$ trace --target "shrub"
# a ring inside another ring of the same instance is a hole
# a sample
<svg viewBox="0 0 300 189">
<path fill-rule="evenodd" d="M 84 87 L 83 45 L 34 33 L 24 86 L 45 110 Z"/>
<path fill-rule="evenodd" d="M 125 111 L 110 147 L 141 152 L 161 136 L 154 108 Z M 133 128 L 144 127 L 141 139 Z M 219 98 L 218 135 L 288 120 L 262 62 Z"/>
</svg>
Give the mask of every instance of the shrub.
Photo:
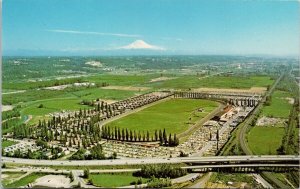
<svg viewBox="0 0 300 189">
<path fill-rule="evenodd" d="M 162 165 L 142 165 L 141 170 L 142 171 L 135 172 L 134 175 L 136 176 L 140 176 L 146 178 L 151 178 L 152 176 L 160 178 L 176 178 L 182 176 L 186 174 L 186 170 L 180 168 L 180 167 L 168 164 L 164 164 Z"/>
<path fill-rule="evenodd" d="M 85 169 L 84 172 L 83 178 L 84 177 L 85 178 L 89 178 L 90 174 L 89 169 Z"/>
<path fill-rule="evenodd" d="M 43 108 L 44 106 L 45 105 L 41 104 L 37 107 L 39 108 Z"/>
<path fill-rule="evenodd" d="M 147 184 L 147 188 L 161 188 L 168 187 L 172 185 L 171 182 L 172 181 L 168 178 L 158 178 L 152 177 L 149 183 Z"/>
</svg>

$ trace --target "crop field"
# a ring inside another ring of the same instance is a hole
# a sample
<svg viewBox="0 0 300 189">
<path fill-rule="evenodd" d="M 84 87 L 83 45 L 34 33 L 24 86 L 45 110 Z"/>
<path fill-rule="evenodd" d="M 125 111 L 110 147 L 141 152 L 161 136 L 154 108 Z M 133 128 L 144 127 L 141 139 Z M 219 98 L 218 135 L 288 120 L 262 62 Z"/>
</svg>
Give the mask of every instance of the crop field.
<svg viewBox="0 0 300 189">
<path fill-rule="evenodd" d="M 270 106 L 264 106 L 262 113 L 262 115 L 270 117 L 287 118 L 289 116 L 292 105 L 287 98 L 289 98 L 292 96 L 287 92 L 276 90 L 272 95 L 271 103 Z"/>
<path fill-rule="evenodd" d="M 165 128 L 168 133 L 175 133 L 177 134 L 182 132 L 189 128 L 189 123 L 199 120 L 204 117 L 212 111 L 218 106 L 218 103 L 213 101 L 198 99 L 197 100 L 191 99 L 172 99 L 152 106 L 138 112 L 119 119 L 108 124 L 108 126 L 114 127 L 125 128 L 134 130 L 145 131 L 143 132 L 149 131 L 150 134 L 152 134 L 157 130 Z M 196 111 L 200 108 L 205 110 L 202 112 Z"/>
<path fill-rule="evenodd" d="M 125 186 L 129 186 L 131 182 L 135 181 L 137 182 L 139 178 L 132 175 L 132 173 L 118 173 L 116 174 L 92 174 L 91 173 L 90 178 L 95 186 L 100 187 L 105 187 L 109 188 L 116 187 Z M 147 179 L 143 178 L 141 178 L 143 183 L 144 183 L 148 180 Z"/>
<path fill-rule="evenodd" d="M 259 126 L 255 126 L 255 127 L 251 129 L 247 136 L 248 138 L 248 143 L 250 148 L 255 154 L 260 155 L 273 155 L 278 154 L 276 150 L 280 147 L 282 139 L 284 135 L 285 129 L 281 127 L 273 127 Z"/>
<path fill-rule="evenodd" d="M 275 81 L 270 78 L 271 77 L 265 76 L 246 77 L 230 76 L 215 76 L 203 78 L 201 78 L 198 76 L 184 76 L 171 80 L 167 80 L 160 82 L 154 83 L 150 85 L 156 88 L 171 88 L 180 89 L 197 88 L 201 87 L 220 88 L 239 88 L 244 89 L 254 87 L 266 87 L 270 85 Z"/>
</svg>

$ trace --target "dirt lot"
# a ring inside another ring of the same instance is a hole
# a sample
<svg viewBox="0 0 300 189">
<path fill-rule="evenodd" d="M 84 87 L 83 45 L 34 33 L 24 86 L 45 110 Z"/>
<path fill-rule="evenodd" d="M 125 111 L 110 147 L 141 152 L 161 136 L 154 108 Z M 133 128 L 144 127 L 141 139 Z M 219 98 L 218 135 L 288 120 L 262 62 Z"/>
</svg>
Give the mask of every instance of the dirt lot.
<svg viewBox="0 0 300 189">
<path fill-rule="evenodd" d="M 12 110 L 13 108 L 13 106 L 9 105 L 2 105 L 1 110 L 3 111 L 1 112 Z"/>
<path fill-rule="evenodd" d="M 257 121 L 256 125 L 259 126 L 274 126 L 278 124 L 283 124 L 285 120 L 280 118 L 273 118 L 264 116 L 260 118 Z"/>
<path fill-rule="evenodd" d="M 252 87 L 249 89 L 227 89 L 211 88 L 202 88 L 194 89 L 195 92 L 209 92 L 226 93 L 255 93 L 264 94 L 267 90 L 267 88 L 263 87 Z"/>
<path fill-rule="evenodd" d="M 151 89 L 148 87 L 142 87 L 126 86 L 105 86 L 107 87 L 102 87 L 102 89 L 109 89 L 120 90 L 135 91 L 143 91 Z"/>
<path fill-rule="evenodd" d="M 63 175 L 47 175 L 42 177 L 41 177 L 36 180 L 33 185 L 36 186 L 41 186 L 55 188 L 71 188 L 70 179 Z"/>
<path fill-rule="evenodd" d="M 151 79 L 150 82 L 157 82 L 162 81 L 175 79 L 177 77 L 159 77 L 157 78 Z"/>
<path fill-rule="evenodd" d="M 295 102 L 294 98 L 293 98 L 285 97 L 287 98 L 282 98 L 288 101 L 290 105 L 291 104 L 294 104 L 294 100 Z"/>
</svg>

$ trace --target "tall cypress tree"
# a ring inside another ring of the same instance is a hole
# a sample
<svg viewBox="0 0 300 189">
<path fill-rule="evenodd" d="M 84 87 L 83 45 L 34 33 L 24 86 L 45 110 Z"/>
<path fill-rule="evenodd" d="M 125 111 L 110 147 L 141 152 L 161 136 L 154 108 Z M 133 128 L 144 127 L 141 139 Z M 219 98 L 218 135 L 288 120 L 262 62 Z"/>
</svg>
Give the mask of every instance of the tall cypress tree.
<svg viewBox="0 0 300 189">
<path fill-rule="evenodd" d="M 129 135 L 127 127 L 126 130 L 126 134 L 125 132 L 126 141 L 129 141 Z"/>
<path fill-rule="evenodd" d="M 117 141 L 118 136 L 117 129 L 115 126 L 115 138 Z"/>
<path fill-rule="evenodd" d="M 163 139 L 162 132 L 163 131 L 159 130 L 159 137 L 160 143 L 162 146 L 163 143 Z"/>
<path fill-rule="evenodd" d="M 137 141 L 137 137 L 135 129 L 134 131 L 134 139 L 135 143 Z"/>
<path fill-rule="evenodd" d="M 176 134 L 174 134 L 174 144 L 175 146 L 179 145 L 179 140 L 176 136 Z"/>
<path fill-rule="evenodd" d="M 118 130 L 118 140 L 121 140 L 121 132 L 119 127 Z"/>
<path fill-rule="evenodd" d="M 125 132 L 123 128 L 122 131 L 122 140 L 125 141 Z"/>
<path fill-rule="evenodd" d="M 147 139 L 146 137 L 148 143 L 150 140 L 149 130 L 148 132 L 147 130 L 147 137 L 146 135 Z"/>
<path fill-rule="evenodd" d="M 130 136 L 130 141 L 133 141 L 133 134 L 131 129 L 130 131 L 130 135 L 129 138 Z"/>
<path fill-rule="evenodd" d="M 167 135 L 165 129 L 163 131 L 163 141 L 165 144 L 166 146 L 167 142 Z"/>
<path fill-rule="evenodd" d="M 159 140 L 158 139 L 157 130 L 155 130 L 155 141 Z"/>
<path fill-rule="evenodd" d="M 168 144 L 169 146 L 173 146 L 173 142 L 172 137 L 170 132 L 169 137 Z"/>
</svg>

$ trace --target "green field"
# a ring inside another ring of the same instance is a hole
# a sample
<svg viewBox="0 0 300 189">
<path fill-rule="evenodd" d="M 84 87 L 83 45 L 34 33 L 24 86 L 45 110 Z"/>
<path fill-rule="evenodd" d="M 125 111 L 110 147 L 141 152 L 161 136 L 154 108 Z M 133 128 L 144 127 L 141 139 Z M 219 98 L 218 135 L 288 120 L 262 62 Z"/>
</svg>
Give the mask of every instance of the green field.
<svg viewBox="0 0 300 189">
<path fill-rule="evenodd" d="M 135 177 L 131 174 L 133 173 L 119 173 L 115 174 L 92 174 L 91 173 L 90 178 L 95 186 L 100 187 L 116 187 L 125 186 L 129 186 L 131 182 L 136 181 L 140 178 L 136 177 Z M 144 183 L 148 180 L 147 179 L 143 178 L 141 178 L 143 183 Z"/>
<path fill-rule="evenodd" d="M 291 107 L 292 109 L 292 104 L 290 104 L 286 98 L 291 97 L 291 95 L 287 92 L 277 90 L 272 94 L 271 105 L 269 106 L 264 106 L 263 110 L 262 111 L 262 115 L 268 116 L 269 117 L 288 118 L 290 113 Z"/>
<path fill-rule="evenodd" d="M 70 93 L 75 97 L 88 100 L 94 100 L 98 98 L 102 99 L 119 100 L 127 98 L 135 95 L 136 94 L 141 94 L 135 91 L 117 90 L 110 89 L 92 88 L 87 88 L 87 89 L 79 91 L 74 92 Z"/>
<path fill-rule="evenodd" d="M 9 184 L 4 187 L 9 188 L 17 188 L 19 187 L 28 185 L 28 184 L 33 182 L 38 178 L 46 175 L 47 174 L 39 173 L 33 173 L 29 174 L 29 175 L 22 178 L 21 179 Z"/>
<path fill-rule="evenodd" d="M 4 140 L 3 142 L 2 140 L 2 148 L 3 148 L 14 145 L 15 144 L 17 144 L 17 142 L 12 141 L 8 140 Z"/>
<path fill-rule="evenodd" d="M 16 172 L 2 172 L 2 176 L 1 183 L 5 186 L 12 182 L 20 177 L 26 173 Z"/>
<path fill-rule="evenodd" d="M 254 87 L 266 87 L 270 85 L 275 81 L 270 78 L 271 77 L 263 76 L 250 77 L 226 76 L 215 76 L 199 79 L 199 77 L 197 76 L 184 76 L 176 79 L 163 81 L 161 82 L 157 82 L 150 85 L 151 86 L 158 88 L 177 88 L 175 89 L 182 88 L 182 89 L 195 88 L 205 87 L 212 88 L 239 88 L 244 89 Z"/>
<path fill-rule="evenodd" d="M 80 104 L 81 100 L 79 99 L 49 99 L 47 100 L 39 101 L 31 104 L 22 110 L 21 113 L 25 115 L 33 115 L 35 116 L 40 115 L 44 115 L 52 112 L 56 112 L 64 110 L 79 110 L 80 108 L 84 109 L 85 108 L 89 108 L 89 106 L 82 105 Z M 38 108 L 39 104 L 40 106 L 42 103 L 43 107 L 42 108 Z"/>
<path fill-rule="evenodd" d="M 57 98 L 52 98 L 33 101 L 23 104 L 23 108 L 21 110 L 21 115 L 32 115 L 32 119 L 29 122 L 29 124 L 37 123 L 39 119 L 44 119 L 47 114 L 55 112 L 59 112 L 63 110 L 75 110 L 92 108 L 89 106 L 79 104 L 83 100 L 96 100 L 97 98 L 105 100 L 105 99 L 114 100 L 118 100 L 127 98 L 133 96 L 140 93 L 133 91 L 115 90 L 111 90 L 96 88 L 86 88 L 86 89 L 62 94 L 58 90 L 58 94 Z M 37 108 L 41 104 L 44 106 L 41 108 Z M 17 94 L 20 95 L 22 94 Z"/>
<path fill-rule="evenodd" d="M 285 129 L 281 127 L 271 127 L 259 126 L 255 126 L 255 127 L 251 129 L 247 136 L 248 138 L 248 143 L 250 148 L 255 154 L 262 155 L 272 155 L 277 154 L 277 150 L 280 146 L 282 141 L 282 137 L 284 136 Z"/>
<path fill-rule="evenodd" d="M 182 132 L 189 128 L 188 122 L 193 122 L 200 119 L 204 117 L 217 107 L 218 103 L 213 101 L 198 99 L 172 99 L 152 106 L 138 112 L 119 119 L 108 124 L 108 126 L 115 127 L 133 129 L 131 130 L 147 131 L 151 134 L 153 134 L 155 130 L 163 129 L 165 128 L 168 133 L 175 133 L 177 134 Z M 198 112 L 197 109 L 202 108 L 205 110 L 202 112 Z M 188 119 L 191 118 L 191 120 Z"/>
</svg>

